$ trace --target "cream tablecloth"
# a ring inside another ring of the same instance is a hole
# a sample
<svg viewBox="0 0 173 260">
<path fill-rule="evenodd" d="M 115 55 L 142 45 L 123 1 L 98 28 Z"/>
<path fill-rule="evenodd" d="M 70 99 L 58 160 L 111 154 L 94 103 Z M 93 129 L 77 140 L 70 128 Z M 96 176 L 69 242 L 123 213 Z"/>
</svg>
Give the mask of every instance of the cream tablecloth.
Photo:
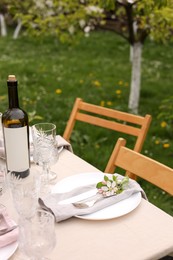
<svg viewBox="0 0 173 260">
<path fill-rule="evenodd" d="M 100 220 L 102 221 L 85 220 L 74 218 L 56 224 L 56 229 L 57 243 L 55 248 L 49 256 L 51 260 L 103 260 L 107 259 L 128 260 L 141 260 L 158 259 L 172 252 L 173 252 L 173 218 L 146 200 L 142 199 L 140 205 L 134 210 L 128 214 L 111 220 Z M 73 154 L 67 150 L 63 150 L 57 163 L 51 168 L 58 173 L 58 181 L 68 176 L 84 172 L 96 172 L 100 171 L 94 167 Z M 10 197 L 6 194 L 0 198 L 0 202 L 6 205 L 11 215 L 17 220 L 17 215 L 13 207 Z M 26 260 L 21 258 L 20 258 L 17 250 L 10 260 Z"/>
</svg>

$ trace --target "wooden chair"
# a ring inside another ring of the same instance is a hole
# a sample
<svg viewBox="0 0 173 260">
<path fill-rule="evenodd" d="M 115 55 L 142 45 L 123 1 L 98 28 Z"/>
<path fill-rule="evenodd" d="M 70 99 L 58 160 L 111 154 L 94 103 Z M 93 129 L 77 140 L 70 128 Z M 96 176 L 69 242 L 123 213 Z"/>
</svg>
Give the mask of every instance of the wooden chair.
<svg viewBox="0 0 173 260">
<path fill-rule="evenodd" d="M 66 126 L 63 136 L 67 141 L 70 141 L 70 137 L 74 127 L 77 120 L 105 128 L 113 130 L 118 132 L 127 134 L 136 137 L 136 142 L 134 148 L 135 151 L 140 152 L 142 148 L 144 142 L 152 119 L 150 115 L 141 116 L 119 111 L 112 109 L 99 106 L 84 102 L 81 98 L 76 98 L 73 108 Z M 114 171 L 113 161 L 109 159 L 109 163 L 106 167 L 105 172 L 113 173 Z"/>
<path fill-rule="evenodd" d="M 115 146 L 114 153 L 114 167 L 119 167 L 143 179 L 151 183 L 165 191 L 171 195 L 173 195 L 173 169 L 161 163 L 142 154 L 130 149 L 126 147 L 125 148 L 126 140 L 122 138 L 119 138 Z"/>
</svg>

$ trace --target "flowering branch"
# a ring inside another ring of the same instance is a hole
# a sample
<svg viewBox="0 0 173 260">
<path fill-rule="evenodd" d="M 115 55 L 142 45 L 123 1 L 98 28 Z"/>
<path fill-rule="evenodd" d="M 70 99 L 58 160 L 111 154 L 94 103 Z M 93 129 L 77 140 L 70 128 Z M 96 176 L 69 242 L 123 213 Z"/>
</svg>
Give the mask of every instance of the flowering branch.
<svg viewBox="0 0 173 260">
<path fill-rule="evenodd" d="M 96 188 L 97 188 L 99 193 L 100 193 L 105 197 L 115 195 L 120 193 L 124 190 L 127 185 L 129 181 L 129 179 L 128 177 L 124 177 L 122 180 L 118 179 L 118 176 L 112 174 L 110 179 L 108 176 L 105 175 L 104 178 L 104 180 L 98 183 L 97 182 Z"/>
</svg>

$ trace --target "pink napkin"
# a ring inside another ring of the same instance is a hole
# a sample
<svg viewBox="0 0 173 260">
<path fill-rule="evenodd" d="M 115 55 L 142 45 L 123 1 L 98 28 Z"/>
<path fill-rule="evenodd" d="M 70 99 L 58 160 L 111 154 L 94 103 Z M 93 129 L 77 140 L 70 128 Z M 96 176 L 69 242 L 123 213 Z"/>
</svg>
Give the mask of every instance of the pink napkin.
<svg viewBox="0 0 173 260">
<path fill-rule="evenodd" d="M 19 232 L 18 228 L 16 228 L 10 232 L 7 233 L 3 235 L 0 235 L 0 248 L 3 247 L 4 247 L 16 241 L 17 241 L 19 233 Z M 16 224 L 10 217 L 7 212 L 6 208 L 4 207 L 0 207 L 0 230 L 5 228 L 9 228 L 15 226 Z"/>
</svg>

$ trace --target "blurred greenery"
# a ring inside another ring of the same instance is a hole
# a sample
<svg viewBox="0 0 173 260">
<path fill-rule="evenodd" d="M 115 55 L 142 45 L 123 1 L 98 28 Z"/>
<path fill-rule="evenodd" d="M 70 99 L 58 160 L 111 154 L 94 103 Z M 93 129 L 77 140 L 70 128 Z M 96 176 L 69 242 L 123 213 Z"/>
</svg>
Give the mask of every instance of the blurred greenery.
<svg viewBox="0 0 173 260">
<path fill-rule="evenodd" d="M 22 36 L 14 41 L 11 36 L 0 38 L 0 65 L 1 69 L 0 78 L 0 111 L 5 111 L 8 105 L 6 81 L 9 74 L 15 74 L 18 79 L 20 106 L 27 111 L 30 117 L 30 124 L 42 121 L 48 121 L 57 124 L 57 134 L 62 135 L 76 97 L 81 97 L 87 102 L 126 111 L 128 106 L 129 91 L 131 72 L 131 65 L 129 59 L 129 47 L 128 43 L 118 36 L 110 32 L 95 31 L 89 38 L 83 38 L 80 42 L 73 45 L 63 44 L 56 39 L 50 37 L 38 38 L 34 38 Z M 153 118 L 152 123 L 143 148 L 142 153 L 159 161 L 173 168 L 172 118 L 173 112 L 171 107 L 172 103 L 173 90 L 172 86 L 173 78 L 172 68 L 173 62 L 173 52 L 171 44 L 166 46 L 149 41 L 147 41 L 143 50 L 141 94 L 139 112 L 140 115 L 151 114 Z M 100 169 L 104 170 L 107 161 L 119 134 L 111 131 L 89 125 L 84 127 L 83 123 L 78 123 L 71 140 L 73 148 L 75 153 Z M 149 200 L 169 214 L 173 215 L 173 208 L 172 197 L 159 189 L 142 180 L 138 180 L 145 190 Z M 128 136 L 120 135 L 128 140 L 127 145 L 131 148 L 135 139 Z"/>
</svg>

